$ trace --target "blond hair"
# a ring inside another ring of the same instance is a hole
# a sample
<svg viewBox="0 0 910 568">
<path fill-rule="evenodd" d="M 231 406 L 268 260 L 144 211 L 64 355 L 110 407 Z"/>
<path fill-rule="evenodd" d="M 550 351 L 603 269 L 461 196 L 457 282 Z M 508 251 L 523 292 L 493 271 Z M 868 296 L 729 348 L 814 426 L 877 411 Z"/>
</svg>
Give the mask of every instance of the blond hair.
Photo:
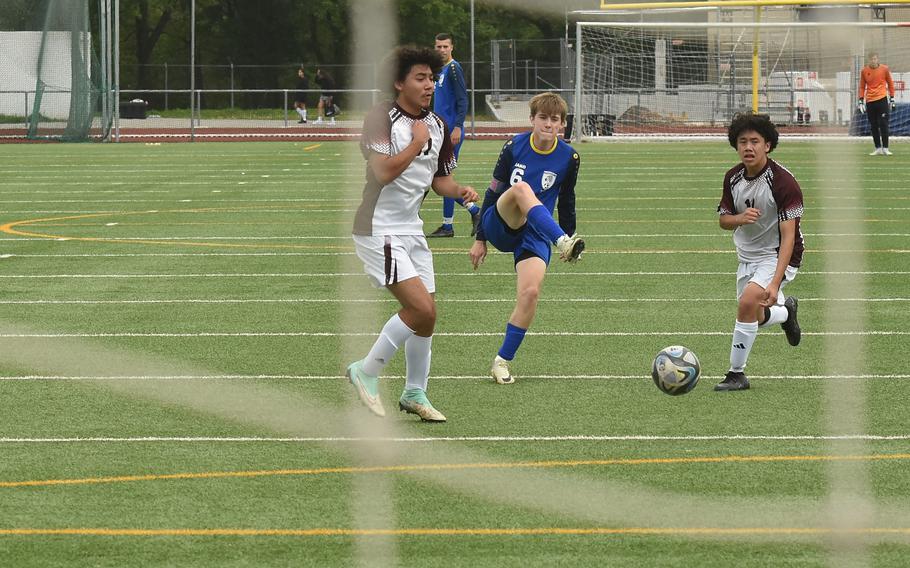
<svg viewBox="0 0 910 568">
<path fill-rule="evenodd" d="M 568 107 L 566 102 L 560 95 L 550 92 L 545 92 L 534 96 L 529 102 L 530 112 L 530 116 L 533 117 L 540 113 L 551 115 L 559 114 L 565 123 L 568 112 Z"/>
</svg>

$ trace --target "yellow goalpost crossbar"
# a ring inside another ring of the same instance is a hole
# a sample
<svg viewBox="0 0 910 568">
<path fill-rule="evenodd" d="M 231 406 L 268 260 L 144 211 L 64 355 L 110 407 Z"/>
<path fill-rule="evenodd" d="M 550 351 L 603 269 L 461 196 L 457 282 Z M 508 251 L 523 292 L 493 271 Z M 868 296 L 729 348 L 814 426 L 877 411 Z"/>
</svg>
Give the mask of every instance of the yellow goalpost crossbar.
<svg viewBox="0 0 910 568">
<path fill-rule="evenodd" d="M 625 3 L 610 3 L 605 0 L 601 0 L 600 9 L 605 11 L 624 10 L 648 10 L 682 8 L 704 8 L 745 7 L 798 6 L 821 6 L 850 5 L 877 6 L 900 5 L 910 5 L 910 0 L 890 0 L 886 2 L 864 2 L 857 0 L 712 0 L 704 1 L 686 0 L 678 2 L 667 1 L 659 2 Z"/>
</svg>

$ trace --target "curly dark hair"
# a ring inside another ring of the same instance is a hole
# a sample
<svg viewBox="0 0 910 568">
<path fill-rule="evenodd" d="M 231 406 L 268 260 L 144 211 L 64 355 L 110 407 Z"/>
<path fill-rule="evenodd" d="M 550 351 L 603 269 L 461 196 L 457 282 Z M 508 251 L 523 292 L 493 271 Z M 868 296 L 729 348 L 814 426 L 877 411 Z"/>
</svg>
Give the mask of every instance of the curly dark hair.
<svg viewBox="0 0 910 568">
<path fill-rule="evenodd" d="M 442 56 L 433 49 L 426 47 L 420 47 L 413 45 L 404 45 L 396 48 L 388 55 L 384 59 L 381 66 L 381 72 L 379 80 L 380 85 L 385 87 L 394 96 L 397 92 L 394 86 L 394 82 L 403 82 L 415 65 L 427 65 L 435 76 L 442 70 L 444 63 Z"/>
<path fill-rule="evenodd" d="M 778 143 L 779 135 L 775 126 L 771 121 L 768 115 L 748 113 L 737 113 L 734 117 L 728 129 L 728 139 L 730 144 L 733 148 L 737 148 L 737 140 L 742 133 L 748 131 L 754 131 L 761 135 L 764 140 L 770 144 L 769 153 L 775 149 Z"/>
</svg>

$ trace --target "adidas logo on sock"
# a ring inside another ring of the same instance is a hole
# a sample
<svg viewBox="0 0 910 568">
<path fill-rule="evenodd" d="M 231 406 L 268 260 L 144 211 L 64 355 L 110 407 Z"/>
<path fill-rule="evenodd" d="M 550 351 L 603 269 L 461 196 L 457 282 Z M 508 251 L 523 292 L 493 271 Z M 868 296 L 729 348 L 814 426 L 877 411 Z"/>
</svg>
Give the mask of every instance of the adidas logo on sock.
<svg viewBox="0 0 910 568">
<path fill-rule="evenodd" d="M 737 349 L 745 349 L 745 345 L 742 343 L 738 343 L 740 344 L 734 344 L 733 347 Z"/>
</svg>

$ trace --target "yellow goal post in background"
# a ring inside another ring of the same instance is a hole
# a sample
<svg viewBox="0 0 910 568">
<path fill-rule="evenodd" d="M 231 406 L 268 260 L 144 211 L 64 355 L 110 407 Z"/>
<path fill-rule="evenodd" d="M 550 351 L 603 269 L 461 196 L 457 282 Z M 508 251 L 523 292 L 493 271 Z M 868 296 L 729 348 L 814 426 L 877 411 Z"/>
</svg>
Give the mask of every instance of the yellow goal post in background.
<svg viewBox="0 0 910 568">
<path fill-rule="evenodd" d="M 665 2 L 602 4 L 602 10 L 576 12 L 575 116 L 574 138 L 593 139 L 615 135 L 670 135 L 715 134 L 737 112 L 745 110 L 768 113 L 779 126 L 799 128 L 800 133 L 819 135 L 845 135 L 862 126 L 854 115 L 859 73 L 869 53 L 878 52 L 882 61 L 890 66 L 898 88 L 896 102 L 910 104 L 910 36 L 905 28 L 910 27 L 910 0 L 898 0 L 884 4 L 862 4 L 855 1 L 730 0 L 719 2 Z M 905 120 L 897 112 L 895 118 L 908 124 L 895 126 L 895 135 L 910 135 L 910 106 Z"/>
</svg>

